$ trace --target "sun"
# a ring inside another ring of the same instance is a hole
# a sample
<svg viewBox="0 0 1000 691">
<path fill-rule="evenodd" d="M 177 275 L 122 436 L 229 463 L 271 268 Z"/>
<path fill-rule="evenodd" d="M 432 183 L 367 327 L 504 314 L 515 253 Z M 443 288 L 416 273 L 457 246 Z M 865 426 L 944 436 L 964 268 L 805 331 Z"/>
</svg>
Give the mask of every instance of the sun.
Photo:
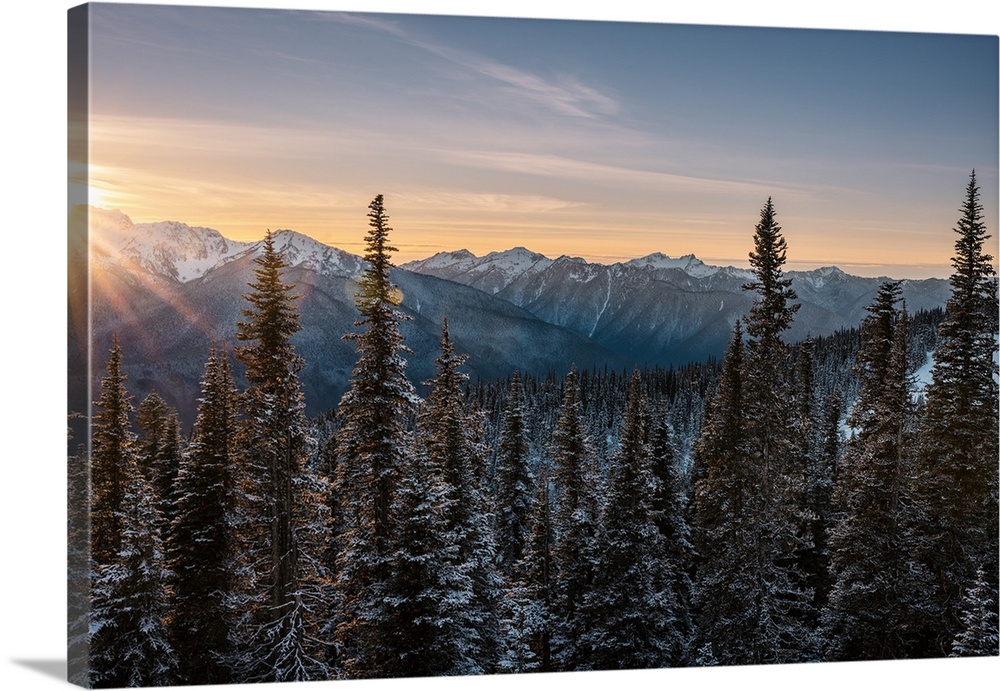
<svg viewBox="0 0 1000 691">
<path fill-rule="evenodd" d="M 111 209 L 120 208 L 123 203 L 133 195 L 125 191 L 120 181 L 125 179 L 124 172 L 119 169 L 91 162 L 73 178 L 79 185 L 85 185 L 87 204 L 98 208 Z"/>
<path fill-rule="evenodd" d="M 87 201 L 88 205 L 100 208 L 111 208 L 111 194 L 109 189 L 91 183 L 87 189 Z"/>
</svg>

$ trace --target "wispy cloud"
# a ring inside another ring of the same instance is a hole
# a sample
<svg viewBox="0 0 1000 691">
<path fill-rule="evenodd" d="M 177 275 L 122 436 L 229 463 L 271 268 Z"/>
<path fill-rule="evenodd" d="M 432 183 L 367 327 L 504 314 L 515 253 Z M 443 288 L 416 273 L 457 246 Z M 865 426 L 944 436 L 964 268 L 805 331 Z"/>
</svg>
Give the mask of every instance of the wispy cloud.
<svg viewBox="0 0 1000 691">
<path fill-rule="evenodd" d="M 338 14 L 330 17 L 342 22 L 389 34 L 410 45 L 423 50 L 465 71 L 488 78 L 500 84 L 503 88 L 559 114 L 585 118 L 594 118 L 618 114 L 620 110 L 620 104 L 608 94 L 572 75 L 561 75 L 548 78 L 475 53 L 420 38 L 405 31 L 396 23 L 388 20 L 352 14 Z"/>
<path fill-rule="evenodd" d="M 598 182 L 608 184 L 632 184 L 697 192 L 720 192 L 757 195 L 773 193 L 777 186 L 770 182 L 711 178 L 620 166 L 549 154 L 470 150 L 449 152 L 442 154 L 457 164 L 508 172 L 516 174 Z M 802 193 L 803 189 L 782 186 L 786 191 Z"/>
<path fill-rule="evenodd" d="M 347 12 L 312 11 L 300 11 L 301 14 L 308 15 L 309 19 L 314 21 L 331 22 L 342 24 L 347 24 L 391 34 L 401 38 L 406 38 L 405 32 L 398 23 L 378 15 L 370 15 Z"/>
<path fill-rule="evenodd" d="M 502 194 L 430 189 L 410 189 L 401 191 L 395 195 L 395 202 L 402 206 L 421 211 L 470 211 L 533 214 L 583 207 L 581 203 L 569 201 L 549 196 L 530 194 Z"/>
<path fill-rule="evenodd" d="M 315 65 L 325 65 L 323 61 L 311 58 L 307 58 L 287 52 L 267 49 L 257 49 L 253 51 L 258 55 L 267 58 L 273 58 L 278 60 Z"/>
<path fill-rule="evenodd" d="M 101 152 L 145 152 L 148 157 L 153 151 L 160 155 L 164 152 L 195 152 L 200 159 L 213 155 L 230 155 L 244 157 L 318 157 L 322 148 L 338 144 L 355 145 L 362 133 L 346 126 L 332 127 L 322 130 L 291 126 L 277 126 L 270 124 L 249 124 L 223 120 L 159 117 L 114 116 L 95 114 L 90 121 L 91 145 Z"/>
<path fill-rule="evenodd" d="M 411 40 L 412 44 L 422 48 L 456 65 L 493 80 L 516 93 L 557 113 L 577 117 L 592 118 L 617 114 L 620 108 L 615 100 L 595 88 L 588 86 L 572 76 L 562 76 L 555 79 L 549 79 L 476 54 L 428 42 Z"/>
</svg>

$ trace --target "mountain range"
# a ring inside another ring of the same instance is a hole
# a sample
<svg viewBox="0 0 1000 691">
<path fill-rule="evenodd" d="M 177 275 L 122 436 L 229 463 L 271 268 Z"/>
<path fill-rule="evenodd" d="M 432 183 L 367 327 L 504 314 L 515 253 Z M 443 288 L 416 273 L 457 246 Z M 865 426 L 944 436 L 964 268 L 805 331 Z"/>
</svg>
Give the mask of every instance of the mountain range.
<svg viewBox="0 0 1000 691">
<path fill-rule="evenodd" d="M 753 277 L 745 268 L 709 266 L 692 255 L 673 258 L 659 253 L 621 263 L 602 264 L 567 255 L 552 259 L 520 247 L 479 257 L 466 250 L 444 252 L 396 267 L 391 277 L 401 293 L 402 333 L 410 350 L 408 374 L 418 386 L 431 376 L 444 317 L 457 350 L 469 356 L 465 367 L 473 378 L 494 379 L 515 370 L 541 375 L 577 367 L 676 365 L 723 354 L 735 321 L 746 314 L 754 297 L 741 288 Z M 154 388 L 179 411 L 186 425 L 191 423 L 203 368 L 211 344 L 237 345 L 236 331 L 262 242 L 237 242 L 223 237 L 218 231 L 171 221 L 135 224 L 123 213 L 79 206 L 71 211 L 71 224 L 88 223 L 90 234 L 90 296 L 96 384 L 115 333 L 121 341 L 130 390 L 139 400 Z M 272 234 L 289 265 L 284 280 L 298 287 L 301 330 L 293 339 L 306 364 L 301 376 L 310 414 L 333 408 L 347 387 L 355 359 L 354 347 L 341 337 L 355 329 L 357 282 L 366 265 L 362 258 L 287 229 Z M 789 273 L 801 305 L 787 339 L 793 340 L 858 325 L 883 279 L 851 276 L 833 266 L 810 271 Z M 910 311 L 943 306 L 951 289 L 946 279 L 903 280 L 902 292 Z"/>
</svg>

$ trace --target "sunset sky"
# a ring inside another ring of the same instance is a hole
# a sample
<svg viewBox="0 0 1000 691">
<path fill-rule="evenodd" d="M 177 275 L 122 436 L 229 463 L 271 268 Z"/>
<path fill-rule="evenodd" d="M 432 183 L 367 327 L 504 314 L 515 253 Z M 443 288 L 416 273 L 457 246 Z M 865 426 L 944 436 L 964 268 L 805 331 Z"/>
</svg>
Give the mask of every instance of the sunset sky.
<svg viewBox="0 0 1000 691">
<path fill-rule="evenodd" d="M 97 4 L 92 13 L 90 200 L 96 206 L 121 209 L 136 222 L 171 220 L 211 227 L 236 240 L 258 239 L 267 229 L 291 228 L 352 252 L 362 251 L 368 201 L 384 193 L 400 262 L 463 247 L 479 254 L 522 245 L 551 256 L 571 254 L 604 263 L 660 251 L 672 256 L 693 253 L 709 263 L 745 265 L 760 207 L 771 196 L 789 245 L 790 269 L 835 264 L 854 274 L 901 277 L 947 276 L 964 186 L 973 167 L 982 186 L 987 226 L 997 234 L 998 48 L 997 37 L 392 15 Z"/>
</svg>

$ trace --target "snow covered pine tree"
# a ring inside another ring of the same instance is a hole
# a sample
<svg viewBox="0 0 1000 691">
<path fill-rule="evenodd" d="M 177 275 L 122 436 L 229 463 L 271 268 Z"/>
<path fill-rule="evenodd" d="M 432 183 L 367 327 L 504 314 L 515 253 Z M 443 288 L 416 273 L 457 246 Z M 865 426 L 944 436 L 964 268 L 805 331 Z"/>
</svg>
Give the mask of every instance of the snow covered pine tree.
<svg viewBox="0 0 1000 691">
<path fill-rule="evenodd" d="M 340 503 L 337 567 L 338 608 L 335 635 L 340 657 L 340 667 L 347 676 L 363 678 L 385 676 L 384 663 L 398 656 L 392 609 L 395 595 L 390 592 L 397 526 L 393 514 L 393 502 L 397 494 L 402 466 L 409 462 L 410 435 L 405 425 L 414 415 L 417 396 L 405 373 L 404 346 L 398 323 L 406 317 L 397 310 L 397 292 L 390 280 L 392 246 L 388 239 L 390 229 L 382 195 L 377 195 L 369 205 L 369 227 L 364 258 L 367 264 L 356 299 L 361 318 L 356 325 L 365 329 L 345 336 L 356 344 L 357 356 L 350 387 L 340 402 L 339 411 L 342 424 L 337 437 L 338 456 L 334 488 Z"/>
<path fill-rule="evenodd" d="M 946 316 L 939 328 L 940 343 L 935 352 L 932 380 L 926 391 L 926 411 L 921 425 L 920 472 L 920 490 L 929 510 L 928 538 L 933 544 L 928 562 L 932 573 L 939 574 L 939 601 L 943 614 L 936 636 L 938 654 L 948 654 L 952 642 L 962 629 L 961 604 L 965 590 L 974 586 L 977 569 L 981 567 L 994 594 L 998 584 L 998 393 L 996 356 L 998 323 L 997 283 L 992 256 L 984 251 L 987 234 L 974 170 L 969 180 L 957 227 L 950 297 L 946 306 Z"/>
<path fill-rule="evenodd" d="M 331 677 L 323 655 L 325 647 L 316 637 L 315 608 L 309 603 L 322 591 L 321 576 L 315 569 L 320 555 L 307 554 L 299 536 L 320 530 L 325 503 L 320 482 L 306 465 L 309 446 L 304 400 L 298 376 L 303 364 L 290 339 L 300 328 L 293 285 L 284 284 L 281 273 L 288 266 L 268 230 L 249 291 L 244 297 L 251 305 L 242 312 L 246 320 L 238 323 L 238 339 L 245 344 L 236 349 L 237 358 L 243 363 L 249 387 L 241 396 L 244 418 L 239 437 L 243 486 L 249 490 L 241 504 L 245 513 L 236 520 L 245 577 L 239 583 L 248 605 L 246 626 L 235 667 L 240 673 L 239 681 L 301 681 Z"/>
</svg>

